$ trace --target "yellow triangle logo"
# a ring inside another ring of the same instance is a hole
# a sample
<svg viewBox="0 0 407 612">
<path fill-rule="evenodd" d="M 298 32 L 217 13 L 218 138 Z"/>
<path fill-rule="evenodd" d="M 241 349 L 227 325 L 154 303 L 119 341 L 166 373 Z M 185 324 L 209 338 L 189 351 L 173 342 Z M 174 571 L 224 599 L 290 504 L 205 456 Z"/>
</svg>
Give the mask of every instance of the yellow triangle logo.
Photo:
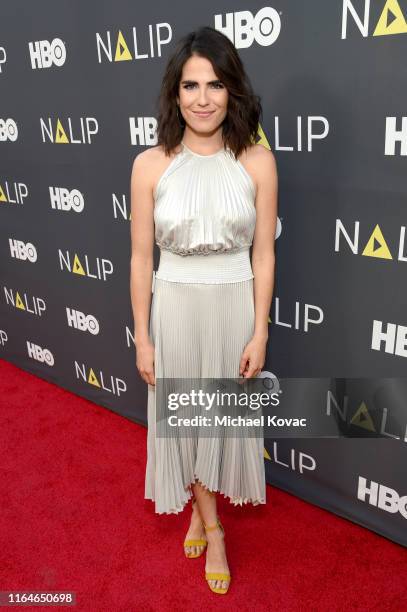
<svg viewBox="0 0 407 612">
<path fill-rule="evenodd" d="M 76 274 L 82 275 L 86 275 L 85 274 L 84 270 L 77 255 L 75 254 L 73 265 L 73 269 L 72 272 Z"/>
<path fill-rule="evenodd" d="M 69 141 L 65 132 L 59 119 L 57 121 L 56 136 L 55 143 L 69 143 Z"/>
<path fill-rule="evenodd" d="M 398 34 L 407 33 L 407 24 L 399 5 L 398 0 L 387 0 L 373 34 L 373 36 L 391 35 Z"/>
<path fill-rule="evenodd" d="M 271 460 L 271 458 L 266 448 L 264 446 L 264 452 L 263 454 L 265 459 Z"/>
<path fill-rule="evenodd" d="M 25 307 L 18 292 L 16 294 L 16 307 L 20 309 L 25 310 Z"/>
<path fill-rule="evenodd" d="M 386 259 L 393 259 L 383 235 L 380 228 L 378 224 L 377 224 L 367 244 L 361 255 L 366 256 L 381 258 Z"/>
<path fill-rule="evenodd" d="M 115 57 L 115 61 L 127 61 L 133 59 L 121 31 L 119 30 L 116 49 Z"/>
<path fill-rule="evenodd" d="M 88 383 L 98 387 L 100 388 L 100 384 L 92 368 L 90 368 L 88 380 Z"/>
<path fill-rule="evenodd" d="M 259 139 L 256 144 L 260 144 L 264 146 L 266 148 L 270 150 L 271 148 L 269 144 L 266 136 L 260 124 L 259 124 L 257 133 L 259 137 Z"/>
<path fill-rule="evenodd" d="M 0 201 L 5 202 L 7 201 L 7 199 L 4 192 L 2 187 L 1 186 L 0 184 Z"/>
<path fill-rule="evenodd" d="M 366 406 L 365 402 L 362 402 L 360 406 L 352 418 L 350 422 L 352 424 L 370 431 L 376 431 L 371 417 Z"/>
</svg>

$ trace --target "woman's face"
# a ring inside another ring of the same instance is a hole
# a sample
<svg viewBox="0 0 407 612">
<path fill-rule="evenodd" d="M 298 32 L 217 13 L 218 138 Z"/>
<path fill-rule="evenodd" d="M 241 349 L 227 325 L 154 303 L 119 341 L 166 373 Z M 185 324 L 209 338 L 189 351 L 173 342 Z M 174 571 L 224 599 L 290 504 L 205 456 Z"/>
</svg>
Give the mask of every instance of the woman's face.
<svg viewBox="0 0 407 612">
<path fill-rule="evenodd" d="M 195 132 L 208 133 L 214 132 L 221 125 L 227 114 L 228 92 L 225 86 L 220 82 L 213 69 L 211 62 L 206 58 L 195 56 L 191 56 L 184 65 L 179 86 L 179 94 L 176 99 L 180 107 L 180 111 L 188 126 Z"/>
</svg>

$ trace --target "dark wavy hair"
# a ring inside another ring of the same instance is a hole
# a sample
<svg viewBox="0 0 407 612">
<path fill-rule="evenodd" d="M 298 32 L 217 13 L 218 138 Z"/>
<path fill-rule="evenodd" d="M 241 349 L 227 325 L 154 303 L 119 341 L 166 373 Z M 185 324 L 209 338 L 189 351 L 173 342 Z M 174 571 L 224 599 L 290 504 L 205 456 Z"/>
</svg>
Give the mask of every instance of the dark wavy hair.
<svg viewBox="0 0 407 612">
<path fill-rule="evenodd" d="M 228 37 L 219 31 L 209 26 L 203 26 L 180 39 L 167 63 L 158 100 L 158 123 L 157 127 L 158 145 L 162 145 L 167 155 L 181 142 L 184 133 L 185 123 L 183 117 L 178 117 L 176 97 L 178 95 L 183 66 L 188 59 L 194 55 L 207 58 L 211 63 L 217 77 L 227 89 L 229 95 L 227 115 L 222 124 L 222 135 L 224 146 L 228 146 L 236 157 L 256 140 L 259 122 L 262 116 L 261 98 L 254 94 L 250 80 L 246 73 L 242 62 L 235 47 Z"/>
</svg>

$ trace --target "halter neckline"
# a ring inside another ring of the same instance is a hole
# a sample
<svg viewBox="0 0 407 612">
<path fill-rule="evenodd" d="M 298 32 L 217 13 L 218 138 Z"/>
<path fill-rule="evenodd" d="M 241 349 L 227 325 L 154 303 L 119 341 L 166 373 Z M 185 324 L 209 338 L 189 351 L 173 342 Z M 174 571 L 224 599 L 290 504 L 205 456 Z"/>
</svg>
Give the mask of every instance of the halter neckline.
<svg viewBox="0 0 407 612">
<path fill-rule="evenodd" d="M 206 155 L 199 154 L 193 151 L 185 144 L 183 140 L 182 139 L 181 143 L 184 149 L 186 149 L 188 152 L 197 157 L 204 158 L 212 158 L 226 152 L 225 148 L 220 149 L 220 150 L 212 154 Z"/>
</svg>

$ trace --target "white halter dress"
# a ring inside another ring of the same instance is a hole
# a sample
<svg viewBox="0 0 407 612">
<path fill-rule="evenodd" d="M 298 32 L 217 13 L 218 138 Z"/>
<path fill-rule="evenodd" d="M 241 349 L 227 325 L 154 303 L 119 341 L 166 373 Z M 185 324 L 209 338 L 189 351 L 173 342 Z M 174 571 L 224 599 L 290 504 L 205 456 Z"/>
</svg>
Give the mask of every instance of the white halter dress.
<svg viewBox="0 0 407 612">
<path fill-rule="evenodd" d="M 159 268 L 153 275 L 150 323 L 150 337 L 155 347 L 155 378 L 162 378 L 239 378 L 239 366 L 242 352 L 254 333 L 254 312 L 253 277 L 249 251 L 253 238 L 256 220 L 255 187 L 250 175 L 229 149 L 223 149 L 212 155 L 195 154 L 183 142 L 181 151 L 173 158 L 159 180 L 154 195 L 155 240 L 160 250 Z M 156 416 L 159 411 L 156 405 L 156 386 L 148 384 L 148 408 L 147 460 L 145 480 L 145 498 L 155 502 L 155 513 L 170 514 L 181 512 L 192 495 L 191 484 L 198 482 L 211 491 L 221 493 L 236 505 L 250 502 L 254 505 L 266 504 L 264 456 L 264 439 L 260 437 L 190 437 L 184 438 L 156 436 Z"/>
</svg>

